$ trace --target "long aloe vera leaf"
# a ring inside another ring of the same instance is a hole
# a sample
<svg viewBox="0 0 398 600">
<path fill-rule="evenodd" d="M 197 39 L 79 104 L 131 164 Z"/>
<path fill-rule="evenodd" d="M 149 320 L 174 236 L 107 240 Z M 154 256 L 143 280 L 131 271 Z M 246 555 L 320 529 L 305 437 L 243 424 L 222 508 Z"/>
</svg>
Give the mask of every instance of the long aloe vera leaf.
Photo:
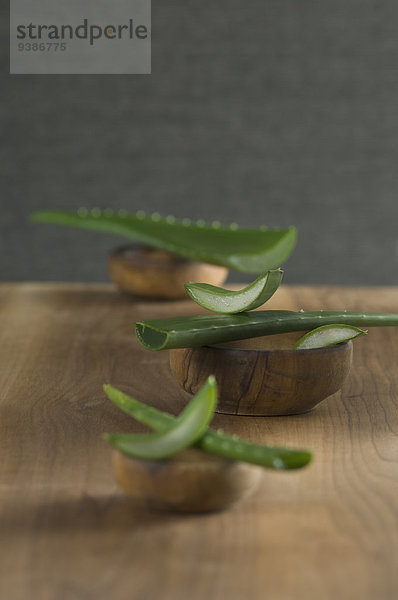
<svg viewBox="0 0 398 600">
<path fill-rule="evenodd" d="M 367 331 L 358 328 L 351 325 L 343 324 L 332 324 L 328 325 L 324 325 L 308 332 L 294 344 L 293 349 L 308 349 L 328 346 L 355 339 L 359 336 L 367 334 Z"/>
<path fill-rule="evenodd" d="M 246 441 L 234 436 L 227 435 L 220 430 L 215 430 L 208 428 L 197 442 L 196 446 L 209 453 L 215 454 L 231 460 L 239 460 L 269 468 L 282 470 L 302 468 L 310 462 L 312 457 L 311 453 L 306 450 L 293 449 L 261 445 Z M 138 421 L 159 432 L 166 432 L 178 418 L 140 402 L 110 385 L 104 385 L 104 390 L 110 400 L 126 413 Z"/>
<path fill-rule="evenodd" d="M 130 456 L 146 459 L 157 459 L 170 457 L 196 442 L 205 432 L 213 417 L 217 401 L 217 389 L 214 376 L 210 376 L 205 384 L 189 403 L 179 416 L 170 425 L 167 430 L 146 434 L 106 434 L 106 439 L 117 449 Z"/>
<path fill-rule="evenodd" d="M 234 314 L 254 309 L 264 304 L 277 290 L 282 280 L 283 272 L 279 269 L 269 271 L 259 277 L 248 286 L 238 291 L 234 291 L 204 283 L 189 283 L 184 286 L 191 299 L 201 306 L 211 311 L 224 314 Z"/>
<path fill-rule="evenodd" d="M 137 322 L 135 326 L 136 335 L 140 343 L 149 350 L 159 350 L 175 348 L 203 346 L 225 342 L 267 335 L 299 331 L 307 331 L 322 325 L 339 323 L 357 326 L 398 326 L 398 314 L 326 311 L 304 312 L 270 310 L 248 312 L 235 315 L 206 315 L 144 321 Z"/>
<path fill-rule="evenodd" d="M 173 217 L 162 218 L 156 213 L 149 217 L 141 212 L 130 214 L 120 211 L 116 214 L 105 210 L 94 209 L 90 212 L 81 209 L 76 212 L 42 211 L 32 215 L 32 221 L 64 225 L 113 234 L 165 250 L 188 259 L 210 263 L 249 273 L 260 273 L 281 265 L 291 253 L 296 241 L 296 229 L 292 227 L 285 229 L 243 229 L 234 224 L 230 226 L 222 226 L 217 222 L 207 225 L 200 221 L 193 224 L 189 219 L 177 220 Z"/>
</svg>

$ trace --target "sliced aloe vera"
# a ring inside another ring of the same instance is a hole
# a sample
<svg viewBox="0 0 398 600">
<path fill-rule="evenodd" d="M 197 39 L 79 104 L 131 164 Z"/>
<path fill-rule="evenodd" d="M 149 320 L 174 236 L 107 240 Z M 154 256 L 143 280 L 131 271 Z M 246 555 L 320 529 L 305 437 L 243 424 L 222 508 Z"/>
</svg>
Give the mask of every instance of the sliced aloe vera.
<svg viewBox="0 0 398 600">
<path fill-rule="evenodd" d="M 157 213 L 148 218 L 141 212 L 130 214 L 121 211 L 117 214 L 104 210 L 94 209 L 90 212 L 81 209 L 77 212 L 42 211 L 32 215 L 32 221 L 64 225 L 113 234 L 165 250 L 188 259 L 219 265 L 249 273 L 259 273 L 281 265 L 291 253 L 296 241 L 296 229 L 292 227 L 285 229 L 242 229 L 234 225 L 222 226 L 217 222 L 207 225 L 200 221 L 194 224 L 187 219 L 178 221 L 173 217 L 161 218 Z"/>
<path fill-rule="evenodd" d="M 331 324 L 319 327 L 307 333 L 297 341 L 293 347 L 293 349 L 306 349 L 322 347 L 333 345 L 354 339 L 361 335 L 366 335 L 367 331 L 358 328 L 350 325 L 338 324 Z"/>
<path fill-rule="evenodd" d="M 302 468 L 310 462 L 312 457 L 310 452 L 306 450 L 293 449 L 255 444 L 233 436 L 229 436 L 220 431 L 213 430 L 208 428 L 201 438 L 197 440 L 196 445 L 206 452 L 214 454 L 233 460 L 238 460 L 274 469 L 282 470 Z M 110 400 L 126 413 L 138 421 L 159 432 L 167 431 L 176 421 L 176 417 L 140 402 L 109 385 L 105 385 L 104 390 Z"/>
<path fill-rule="evenodd" d="M 269 271 L 259 277 L 248 286 L 238 291 L 233 291 L 208 284 L 202 283 L 189 283 L 184 286 L 191 299 L 201 306 L 216 313 L 231 314 L 252 310 L 264 304 L 277 290 L 282 280 L 283 272 L 279 269 Z"/>
<path fill-rule="evenodd" d="M 166 458 L 173 455 L 196 442 L 204 433 L 214 414 L 217 400 L 217 391 L 215 379 L 211 376 L 206 383 L 187 406 L 177 419 L 175 419 L 167 429 L 161 432 L 146 434 L 109 434 L 105 437 L 112 445 L 120 451 L 130 456 L 145 459 L 157 459 Z"/>
<path fill-rule="evenodd" d="M 325 311 L 309 312 L 277 311 L 272 310 L 248 312 L 234 315 L 206 315 L 136 322 L 135 329 L 137 338 L 144 347 L 150 350 L 160 350 L 172 348 L 195 347 L 208 345 L 260 336 L 298 331 L 307 331 L 322 325 L 326 325 L 338 323 L 356 326 L 398 326 L 398 314 Z"/>
</svg>

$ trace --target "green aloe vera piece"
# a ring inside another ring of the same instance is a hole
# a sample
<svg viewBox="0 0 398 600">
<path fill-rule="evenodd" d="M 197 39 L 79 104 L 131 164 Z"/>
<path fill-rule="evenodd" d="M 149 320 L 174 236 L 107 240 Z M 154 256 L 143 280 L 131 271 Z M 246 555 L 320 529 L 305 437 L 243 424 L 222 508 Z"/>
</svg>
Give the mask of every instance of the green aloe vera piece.
<svg viewBox="0 0 398 600">
<path fill-rule="evenodd" d="M 297 331 L 307 331 L 322 325 L 339 323 L 356 326 L 398 326 L 398 314 L 325 311 L 310 312 L 298 311 L 271 310 L 247 312 L 233 315 L 206 315 L 144 321 L 137 322 L 135 326 L 136 335 L 140 343 L 149 350 L 160 350 L 172 348 L 192 347 L 203 346 L 253 337 Z"/>
<path fill-rule="evenodd" d="M 208 284 L 202 283 L 189 283 L 184 286 L 191 299 L 201 306 L 211 311 L 226 314 L 233 314 L 251 310 L 263 305 L 277 290 L 282 280 L 283 272 L 279 269 L 269 271 L 259 277 L 248 286 L 238 291 L 233 291 Z"/>
<path fill-rule="evenodd" d="M 170 216 L 163 219 L 156 213 L 149 217 L 140 211 L 135 214 L 129 214 L 123 211 L 114 214 L 109 210 L 101 211 L 95 208 L 90 212 L 84 209 L 74 212 L 42 211 L 32 215 L 32 221 L 64 225 L 113 234 L 165 250 L 188 259 L 210 263 L 249 273 L 259 273 L 282 264 L 290 254 L 296 242 L 296 229 L 292 227 L 285 229 L 241 229 L 236 225 L 222 226 L 217 222 L 207 226 L 202 220 L 193 224 L 189 219 L 178 220 Z"/>
<path fill-rule="evenodd" d="M 232 460 L 238 460 L 274 469 L 282 470 L 302 468 L 310 462 L 312 457 L 310 451 L 267 446 L 252 443 L 233 436 L 226 435 L 221 431 L 208 428 L 195 445 L 205 451 Z M 104 385 L 104 390 L 110 400 L 127 414 L 158 432 L 165 432 L 175 423 L 178 418 L 140 402 L 109 385 Z"/>
<path fill-rule="evenodd" d="M 173 420 L 168 428 L 160 432 L 145 434 L 109 434 L 105 437 L 116 449 L 130 456 L 146 459 L 159 459 L 171 456 L 191 445 L 203 435 L 214 414 L 217 401 L 217 391 L 215 378 L 211 375 L 206 383 L 187 406 L 177 419 Z"/>
<path fill-rule="evenodd" d="M 293 349 L 306 349 L 322 347 L 333 345 L 354 339 L 362 335 L 366 335 L 367 331 L 358 328 L 351 325 L 343 324 L 331 324 L 319 327 L 307 333 L 297 341 L 293 347 Z"/>
</svg>

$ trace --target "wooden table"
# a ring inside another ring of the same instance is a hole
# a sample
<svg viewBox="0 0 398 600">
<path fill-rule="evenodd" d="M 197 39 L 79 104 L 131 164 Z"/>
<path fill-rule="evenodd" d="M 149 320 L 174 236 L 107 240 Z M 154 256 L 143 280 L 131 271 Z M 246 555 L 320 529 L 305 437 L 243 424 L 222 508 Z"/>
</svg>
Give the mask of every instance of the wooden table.
<svg viewBox="0 0 398 600">
<path fill-rule="evenodd" d="M 136 508 L 115 486 L 110 465 L 111 450 L 101 438 L 101 432 L 134 431 L 138 428 L 103 396 L 102 383 L 108 382 L 159 408 L 177 413 L 188 399 L 170 375 L 167 352 L 151 353 L 138 346 L 132 330 L 135 320 L 197 313 L 199 309 L 190 302 L 132 301 L 106 285 L 5 284 L 0 287 L 0 488 L 1 506 L 0 529 L 1 557 L 0 598 L 6 600 L 189 600 L 287 600 L 332 599 L 391 600 L 398 597 L 397 532 L 398 469 L 398 328 L 372 329 L 367 337 L 355 342 L 353 369 L 343 389 L 309 414 L 291 417 L 257 418 L 216 415 L 215 425 L 259 442 L 312 448 L 316 460 L 303 471 L 281 473 L 265 470 L 257 494 L 228 512 L 198 516 L 155 515 Z M 270 308 L 398 311 L 398 288 L 283 287 L 269 304 Z"/>
</svg>

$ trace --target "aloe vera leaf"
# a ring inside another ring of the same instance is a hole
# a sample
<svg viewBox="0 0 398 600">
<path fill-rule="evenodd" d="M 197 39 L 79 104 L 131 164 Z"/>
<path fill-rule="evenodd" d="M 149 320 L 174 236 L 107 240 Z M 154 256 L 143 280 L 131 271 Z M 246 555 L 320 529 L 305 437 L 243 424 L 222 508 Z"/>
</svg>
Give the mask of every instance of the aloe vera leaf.
<svg viewBox="0 0 398 600">
<path fill-rule="evenodd" d="M 281 265 L 290 254 L 295 244 L 297 233 L 294 227 L 283 229 L 240 229 L 236 225 L 222 226 L 216 222 L 211 225 L 206 225 L 200 221 L 193 225 L 187 218 L 179 221 L 172 217 L 162 218 L 156 213 L 149 218 L 140 211 L 134 215 L 120 211 L 116 214 L 94 208 L 90 213 L 81 209 L 76 212 L 41 211 L 33 214 L 31 218 L 35 222 L 43 222 L 70 226 L 113 234 L 165 250 L 188 259 L 210 263 L 249 273 L 259 273 Z"/>
<path fill-rule="evenodd" d="M 366 335 L 367 331 L 358 328 L 347 324 L 331 324 L 321 326 L 308 332 L 295 343 L 292 349 L 306 349 L 322 347 L 333 345 L 354 339 L 362 335 Z"/>
<path fill-rule="evenodd" d="M 201 438 L 196 442 L 196 446 L 207 452 L 232 460 L 239 460 L 269 468 L 282 470 L 302 468 L 310 462 L 312 457 L 311 453 L 306 450 L 293 449 L 261 445 L 242 440 L 236 436 L 229 436 L 220 431 L 207 428 Z M 178 418 L 140 402 L 109 385 L 104 385 L 104 390 L 109 399 L 129 416 L 159 432 L 167 431 Z"/>
<path fill-rule="evenodd" d="M 156 459 L 167 458 L 191 445 L 203 435 L 214 414 L 217 401 L 217 389 L 214 376 L 210 376 L 206 383 L 190 402 L 180 415 L 171 424 L 166 431 L 144 434 L 109 434 L 105 437 L 112 445 L 120 451 L 130 456 L 146 459 Z"/>
<path fill-rule="evenodd" d="M 224 314 L 234 314 L 254 309 L 264 304 L 277 290 L 282 280 L 283 272 L 279 269 L 269 271 L 259 277 L 248 286 L 238 291 L 234 291 L 204 283 L 189 283 L 184 286 L 191 299 L 201 306 L 211 311 Z"/>
<path fill-rule="evenodd" d="M 150 350 L 203 346 L 242 339 L 289 332 L 310 330 L 319 326 L 338 323 L 357 326 L 398 326 L 398 314 L 327 311 L 303 312 L 270 310 L 248 312 L 232 315 L 206 315 L 144 321 L 137 322 L 135 328 L 137 339 L 144 347 Z"/>
</svg>

